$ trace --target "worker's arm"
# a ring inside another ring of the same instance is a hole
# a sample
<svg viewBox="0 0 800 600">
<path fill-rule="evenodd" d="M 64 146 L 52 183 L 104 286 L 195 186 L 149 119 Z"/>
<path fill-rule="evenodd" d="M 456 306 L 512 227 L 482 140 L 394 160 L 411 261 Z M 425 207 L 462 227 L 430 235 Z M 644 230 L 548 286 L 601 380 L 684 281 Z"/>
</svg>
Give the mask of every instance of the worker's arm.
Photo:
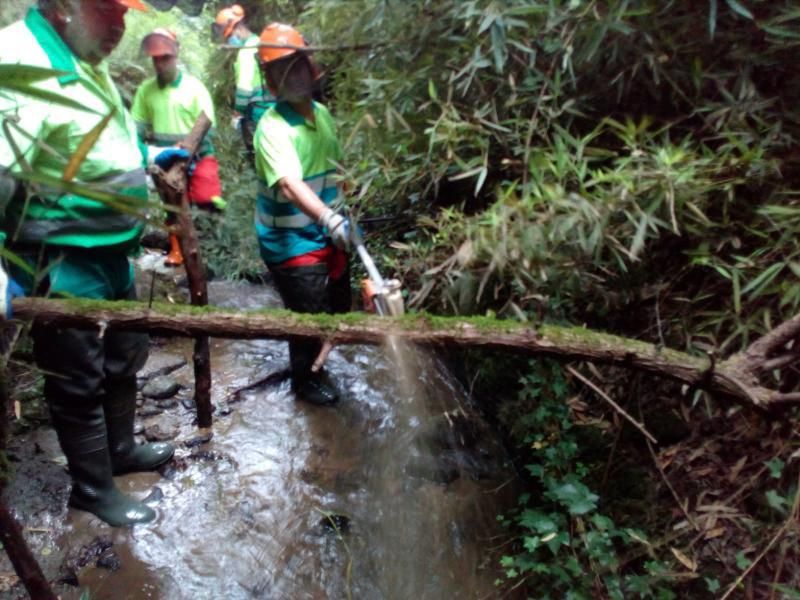
<svg viewBox="0 0 800 600">
<path fill-rule="evenodd" d="M 287 176 L 280 179 L 276 184 L 280 193 L 299 209 L 317 223 L 322 215 L 328 208 L 306 183 L 301 179 L 294 177 Z"/>
<path fill-rule="evenodd" d="M 345 249 L 349 244 L 349 221 L 327 206 L 304 181 L 295 177 L 287 176 L 280 179 L 276 185 L 280 193 L 301 211 L 327 230 L 329 236 L 336 246 Z"/>
</svg>

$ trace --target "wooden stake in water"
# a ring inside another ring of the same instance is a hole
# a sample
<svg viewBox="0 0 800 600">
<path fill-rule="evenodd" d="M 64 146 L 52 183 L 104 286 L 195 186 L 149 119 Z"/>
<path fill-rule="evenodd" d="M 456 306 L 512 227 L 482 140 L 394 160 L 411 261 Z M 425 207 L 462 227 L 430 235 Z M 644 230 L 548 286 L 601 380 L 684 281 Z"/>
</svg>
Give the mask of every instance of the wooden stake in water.
<svg viewBox="0 0 800 600">
<path fill-rule="evenodd" d="M 177 209 L 178 235 L 190 289 L 190 301 L 192 305 L 203 306 L 208 304 L 207 282 L 204 264 L 201 258 L 197 233 L 193 224 L 189 207 L 186 165 L 184 161 L 177 161 L 166 173 L 154 166 L 151 173 L 162 200 Z M 209 336 L 196 336 L 193 357 L 195 380 L 195 399 L 199 427 L 204 428 L 210 427 L 212 423 L 210 353 Z M 181 145 L 193 157 L 211 126 L 210 120 L 202 111 L 193 128 Z"/>
</svg>

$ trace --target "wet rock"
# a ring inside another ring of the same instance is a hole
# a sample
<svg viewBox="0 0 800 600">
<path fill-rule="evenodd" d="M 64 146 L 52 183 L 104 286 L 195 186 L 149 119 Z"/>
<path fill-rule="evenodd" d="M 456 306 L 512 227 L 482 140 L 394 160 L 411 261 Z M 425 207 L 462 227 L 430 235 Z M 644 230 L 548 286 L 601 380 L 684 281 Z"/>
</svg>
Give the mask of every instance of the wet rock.
<svg viewBox="0 0 800 600">
<path fill-rule="evenodd" d="M 216 412 L 217 416 L 226 416 L 232 413 L 232 409 L 226 402 L 217 406 Z"/>
<path fill-rule="evenodd" d="M 319 528 L 324 532 L 330 532 L 347 533 L 350 527 L 351 519 L 345 515 L 337 514 L 327 514 L 318 521 Z"/>
<path fill-rule="evenodd" d="M 220 460 L 223 456 L 219 453 L 207 450 L 195 450 L 186 458 L 190 460 L 195 460 L 205 462 L 211 462 Z"/>
<path fill-rule="evenodd" d="M 70 573 L 76 573 L 82 568 L 96 561 L 98 557 L 108 550 L 113 546 L 113 542 L 110 536 L 105 535 L 95 537 L 92 541 L 78 549 L 77 553 L 72 554 L 67 557 L 63 566 L 63 571 L 68 580 L 70 577 Z"/>
<path fill-rule="evenodd" d="M 169 245 L 168 234 L 165 230 L 159 229 L 150 229 L 145 232 L 141 239 L 141 244 L 146 248 L 150 248 L 165 251 L 169 251 Z"/>
<path fill-rule="evenodd" d="M 133 430 L 133 434 L 135 435 L 139 435 L 143 433 L 144 431 L 144 425 L 140 420 L 139 422 L 138 420 L 134 422 Z"/>
<path fill-rule="evenodd" d="M 406 474 L 410 477 L 427 480 L 436 483 L 448 484 L 458 479 L 460 475 L 457 464 L 452 460 L 444 456 L 437 457 L 431 456 L 414 456 L 407 464 L 405 468 Z"/>
<path fill-rule="evenodd" d="M 188 448 L 194 448 L 198 446 L 210 442 L 214 435 L 210 432 L 207 433 L 193 437 L 183 443 L 184 446 Z"/>
<path fill-rule="evenodd" d="M 171 399 L 166 400 L 158 401 L 155 404 L 157 407 L 163 410 L 171 410 L 177 408 L 178 404 L 177 400 Z"/>
<path fill-rule="evenodd" d="M 164 410 L 154 405 L 150 405 L 142 408 L 138 413 L 140 417 L 145 418 L 159 415 L 163 414 Z"/>
<path fill-rule="evenodd" d="M 181 405 L 187 410 L 192 411 L 196 411 L 196 405 L 194 399 L 189 397 L 184 397 L 180 399 Z"/>
<path fill-rule="evenodd" d="M 185 458 L 173 458 L 172 460 L 164 464 L 158 468 L 158 472 L 164 479 L 171 480 L 180 472 L 185 471 L 188 466 L 188 464 Z"/>
<path fill-rule="evenodd" d="M 187 360 L 181 357 L 165 355 L 162 354 L 152 359 L 152 363 L 146 364 L 142 373 L 138 377 L 143 380 L 143 383 L 154 378 L 171 374 L 187 365 Z"/>
<path fill-rule="evenodd" d="M 103 568 L 112 571 L 117 571 L 121 566 L 121 562 L 118 556 L 113 550 L 109 549 L 102 554 L 97 560 L 96 565 L 99 568 Z"/>
<path fill-rule="evenodd" d="M 464 449 L 470 449 L 476 446 L 480 438 L 480 423 L 477 418 L 470 418 L 464 411 L 454 410 L 445 413 L 431 420 L 417 441 L 424 446 L 441 450 Z"/>
<path fill-rule="evenodd" d="M 159 501 L 164 498 L 164 493 L 162 489 L 158 486 L 154 486 L 150 493 L 143 501 L 145 503 L 155 503 Z"/>
<path fill-rule="evenodd" d="M 168 441 L 174 439 L 178 433 L 178 429 L 177 425 L 166 425 L 159 423 L 148 426 L 145 426 L 144 435 L 147 440 L 152 442 L 159 441 Z"/>
<path fill-rule="evenodd" d="M 158 400 L 170 398 L 176 394 L 180 389 L 180 384 L 174 379 L 166 375 L 162 375 L 149 380 L 142 390 L 142 394 L 146 397 Z"/>
</svg>

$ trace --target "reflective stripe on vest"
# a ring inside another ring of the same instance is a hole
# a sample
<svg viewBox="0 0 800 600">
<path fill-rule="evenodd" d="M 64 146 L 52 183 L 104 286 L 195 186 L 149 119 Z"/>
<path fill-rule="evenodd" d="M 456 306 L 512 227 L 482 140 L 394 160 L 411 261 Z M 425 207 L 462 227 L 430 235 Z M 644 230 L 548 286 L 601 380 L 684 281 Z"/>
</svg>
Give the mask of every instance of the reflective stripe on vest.
<svg viewBox="0 0 800 600">
<path fill-rule="evenodd" d="M 301 229 L 314 223 L 313 219 L 303 213 L 284 195 L 280 192 L 277 186 L 270 188 L 260 179 L 258 185 L 257 220 L 266 227 Z M 309 187 L 326 205 L 330 205 L 338 199 L 339 195 L 338 187 L 332 176 L 336 171 L 332 170 L 304 180 Z"/>
<path fill-rule="evenodd" d="M 141 218 L 135 215 L 122 213 L 102 202 L 71 194 L 65 194 L 51 188 L 42 187 L 29 206 L 26 217 L 10 232 L 15 241 L 26 243 L 47 241 L 51 237 L 67 235 L 87 234 L 123 233 L 141 226 Z M 88 187 L 142 199 L 143 205 L 147 198 L 146 175 L 144 169 L 140 168 L 84 183 Z M 80 218 L 74 218 L 68 215 L 77 212 L 81 213 Z"/>
</svg>

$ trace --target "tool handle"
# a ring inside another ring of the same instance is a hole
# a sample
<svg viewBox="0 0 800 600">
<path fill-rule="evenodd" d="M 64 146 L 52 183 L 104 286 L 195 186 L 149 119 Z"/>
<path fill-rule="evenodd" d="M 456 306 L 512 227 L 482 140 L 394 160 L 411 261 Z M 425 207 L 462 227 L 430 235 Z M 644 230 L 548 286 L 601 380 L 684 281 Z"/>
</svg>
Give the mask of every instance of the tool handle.
<svg viewBox="0 0 800 600">
<path fill-rule="evenodd" d="M 377 290 L 383 290 L 384 286 L 384 281 L 371 257 L 367 251 L 363 243 L 358 243 L 356 246 L 356 250 L 370 278 L 373 282 Z"/>
</svg>

